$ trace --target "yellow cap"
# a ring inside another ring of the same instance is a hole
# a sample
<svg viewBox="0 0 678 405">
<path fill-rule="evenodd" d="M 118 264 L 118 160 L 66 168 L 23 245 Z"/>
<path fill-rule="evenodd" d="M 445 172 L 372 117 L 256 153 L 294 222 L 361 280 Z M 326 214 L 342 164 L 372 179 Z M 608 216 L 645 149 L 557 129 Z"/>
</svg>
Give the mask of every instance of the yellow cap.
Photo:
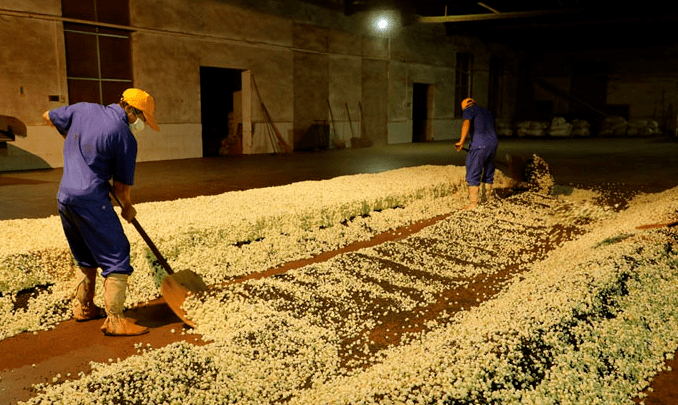
<svg viewBox="0 0 678 405">
<path fill-rule="evenodd" d="M 131 106 L 136 108 L 142 111 L 147 122 L 152 129 L 158 132 L 160 131 L 154 116 L 155 105 L 154 98 L 146 92 L 139 89 L 131 88 L 124 91 L 122 97 L 125 102 Z"/>
<path fill-rule="evenodd" d="M 471 98 L 465 98 L 461 103 L 462 110 L 463 110 L 470 106 L 475 104 L 475 100 Z"/>
</svg>

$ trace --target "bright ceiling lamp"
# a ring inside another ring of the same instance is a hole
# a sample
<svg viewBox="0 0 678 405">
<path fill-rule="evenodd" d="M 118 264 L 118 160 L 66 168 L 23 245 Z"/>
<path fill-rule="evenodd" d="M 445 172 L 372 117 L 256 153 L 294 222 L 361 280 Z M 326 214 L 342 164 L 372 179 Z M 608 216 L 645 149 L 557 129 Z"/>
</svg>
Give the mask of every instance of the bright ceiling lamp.
<svg viewBox="0 0 678 405">
<path fill-rule="evenodd" d="M 393 35 L 402 25 L 401 19 L 402 20 L 400 13 L 395 10 L 381 9 L 383 10 L 374 10 L 369 18 L 372 29 L 378 36 L 388 36 Z"/>
</svg>

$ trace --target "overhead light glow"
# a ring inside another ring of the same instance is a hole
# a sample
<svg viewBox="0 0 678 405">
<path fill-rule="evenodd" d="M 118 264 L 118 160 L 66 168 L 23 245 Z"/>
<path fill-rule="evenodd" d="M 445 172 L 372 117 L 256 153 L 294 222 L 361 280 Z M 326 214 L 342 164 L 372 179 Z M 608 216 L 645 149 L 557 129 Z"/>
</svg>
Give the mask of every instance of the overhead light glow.
<svg viewBox="0 0 678 405">
<path fill-rule="evenodd" d="M 385 18 L 380 18 L 377 22 L 377 26 L 380 30 L 384 30 L 388 27 L 389 23 L 387 19 Z"/>
</svg>

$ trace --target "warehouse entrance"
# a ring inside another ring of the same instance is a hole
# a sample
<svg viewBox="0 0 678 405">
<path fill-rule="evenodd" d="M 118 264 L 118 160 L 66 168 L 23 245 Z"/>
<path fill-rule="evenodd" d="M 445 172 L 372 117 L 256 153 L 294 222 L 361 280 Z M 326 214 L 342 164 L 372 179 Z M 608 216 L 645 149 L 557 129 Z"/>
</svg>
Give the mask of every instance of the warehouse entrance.
<svg viewBox="0 0 678 405">
<path fill-rule="evenodd" d="M 432 86 L 428 84 L 418 83 L 413 83 L 413 108 L 412 112 L 413 128 L 412 142 L 423 142 L 432 139 L 430 120 L 432 111 Z"/>
<path fill-rule="evenodd" d="M 237 131 L 237 118 L 234 113 L 234 96 L 239 95 L 242 87 L 241 70 L 234 69 L 200 66 L 200 73 L 202 138 L 203 148 L 203 157 L 210 157 L 224 155 L 238 150 L 239 135 Z"/>
</svg>

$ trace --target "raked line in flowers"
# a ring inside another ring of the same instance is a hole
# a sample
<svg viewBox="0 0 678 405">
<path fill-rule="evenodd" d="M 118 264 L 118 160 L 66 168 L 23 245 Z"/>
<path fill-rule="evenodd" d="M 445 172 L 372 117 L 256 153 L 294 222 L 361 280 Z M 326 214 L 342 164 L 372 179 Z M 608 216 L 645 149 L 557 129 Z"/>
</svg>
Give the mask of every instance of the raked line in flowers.
<svg viewBox="0 0 678 405">
<path fill-rule="evenodd" d="M 584 203 L 574 203 L 551 197 L 527 193 L 475 211 L 457 214 L 402 241 L 380 245 L 266 279 L 248 281 L 187 302 L 187 309 L 199 326 L 195 331 L 213 343 L 199 348 L 183 342 L 157 350 L 151 350 L 111 365 L 96 365 L 93 373 L 74 381 L 44 387 L 46 392 L 28 403 L 267 403 L 286 400 L 292 403 L 624 403 L 647 385 L 647 380 L 660 368 L 664 357 L 678 348 L 677 314 L 678 266 L 676 235 L 665 231 L 636 232 L 634 226 L 678 213 L 678 188 L 661 194 L 637 198 L 628 210 L 618 214 Z M 451 315 L 436 309 L 442 296 L 454 308 L 453 296 L 446 293 L 508 272 L 520 273 L 493 298 L 479 297 L 480 305 Z M 389 334 L 388 325 L 411 323 L 421 326 L 409 334 L 404 327 Z M 394 341 L 379 345 L 370 338 L 375 329 Z M 415 319 L 428 311 L 425 322 Z"/>
</svg>

